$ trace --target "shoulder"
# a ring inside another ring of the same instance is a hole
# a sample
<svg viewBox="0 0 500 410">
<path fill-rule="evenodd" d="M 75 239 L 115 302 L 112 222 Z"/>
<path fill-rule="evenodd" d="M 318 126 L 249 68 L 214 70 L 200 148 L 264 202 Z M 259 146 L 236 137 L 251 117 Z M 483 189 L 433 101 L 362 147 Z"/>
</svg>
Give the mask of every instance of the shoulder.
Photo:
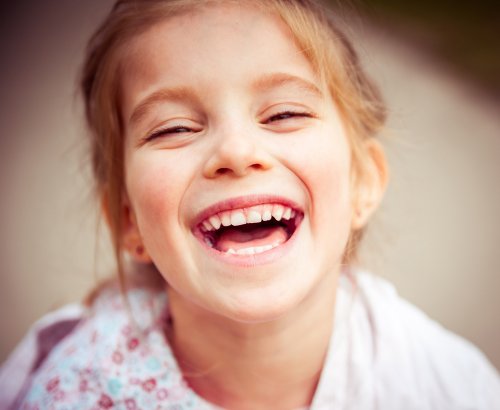
<svg viewBox="0 0 500 410">
<path fill-rule="evenodd" d="M 16 398 L 18 398 L 27 387 L 33 372 L 37 370 L 45 360 L 55 346 L 69 334 L 71 333 L 80 322 L 85 312 L 85 307 L 79 304 L 71 304 L 61 308 L 44 316 L 33 325 L 19 344 L 2 365 L 0 369 L 0 408 L 8 408 L 15 407 Z"/>
<path fill-rule="evenodd" d="M 367 273 L 359 272 L 356 277 L 359 288 L 358 297 L 368 316 L 371 328 L 374 353 L 374 367 L 379 381 L 378 390 L 380 395 L 389 396 L 391 390 L 397 389 L 418 391 L 424 403 L 431 407 L 437 405 L 443 408 L 472 408 L 479 409 L 500 408 L 500 379 L 497 372 L 480 351 L 469 342 L 447 330 L 427 316 L 420 310 L 400 297 L 393 286 L 385 280 Z"/>
<path fill-rule="evenodd" d="M 184 385 L 181 374 L 164 336 L 162 325 L 166 306 L 165 294 L 145 289 L 133 289 L 124 297 L 116 287 L 104 290 L 85 311 L 77 326 L 62 340 L 54 347 L 44 362 L 34 373 L 22 400 L 21 409 L 40 408 L 63 409 L 98 408 L 110 408 L 114 406 L 126 408 L 152 408 L 153 404 L 175 397 L 176 402 L 182 403 L 190 399 L 190 392 Z"/>
</svg>

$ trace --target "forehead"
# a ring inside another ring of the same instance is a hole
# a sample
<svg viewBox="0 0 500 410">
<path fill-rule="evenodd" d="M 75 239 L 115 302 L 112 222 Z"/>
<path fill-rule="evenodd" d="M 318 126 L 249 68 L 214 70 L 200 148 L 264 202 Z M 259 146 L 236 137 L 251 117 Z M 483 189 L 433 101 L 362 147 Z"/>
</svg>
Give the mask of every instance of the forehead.
<svg viewBox="0 0 500 410">
<path fill-rule="evenodd" d="M 220 4 L 216 6 L 209 6 L 162 21 L 134 38 L 130 44 L 123 62 L 122 86 L 127 104 L 133 104 L 135 99 L 151 93 L 158 84 L 165 86 L 188 86 L 198 89 L 220 90 L 221 84 L 232 84 L 239 85 L 246 81 L 252 81 L 260 74 L 269 74 L 275 72 L 284 72 L 314 82 L 316 78 L 310 65 L 296 45 L 289 29 L 278 16 L 267 13 L 254 7 L 231 4 Z"/>
</svg>

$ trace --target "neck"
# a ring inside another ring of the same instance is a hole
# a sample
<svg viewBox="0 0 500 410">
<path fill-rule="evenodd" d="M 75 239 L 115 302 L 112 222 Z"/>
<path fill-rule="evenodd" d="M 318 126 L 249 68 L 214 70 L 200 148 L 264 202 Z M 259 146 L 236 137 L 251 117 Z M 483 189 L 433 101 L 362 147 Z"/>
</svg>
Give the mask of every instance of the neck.
<svg viewBox="0 0 500 410">
<path fill-rule="evenodd" d="M 169 288 L 169 301 L 173 322 L 169 337 L 174 352 L 186 380 L 193 390 L 209 401 L 222 407 L 241 410 L 250 409 L 289 409 L 310 406 L 321 373 L 332 329 L 337 277 L 336 272 L 326 276 L 299 306 L 278 319 L 271 322 L 252 324 L 237 322 L 196 307 Z"/>
</svg>

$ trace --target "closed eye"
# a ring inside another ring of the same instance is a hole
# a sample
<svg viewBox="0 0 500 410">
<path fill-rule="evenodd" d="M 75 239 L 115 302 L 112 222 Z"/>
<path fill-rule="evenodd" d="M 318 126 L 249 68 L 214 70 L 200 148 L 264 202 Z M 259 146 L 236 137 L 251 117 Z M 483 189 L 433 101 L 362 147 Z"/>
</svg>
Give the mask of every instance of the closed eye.
<svg viewBox="0 0 500 410">
<path fill-rule="evenodd" d="M 167 136 L 173 134 L 179 134 L 186 133 L 197 132 L 197 131 L 185 126 L 174 126 L 170 127 L 157 130 L 153 132 L 149 135 L 146 137 L 145 142 L 150 141 L 161 136 Z"/>
<path fill-rule="evenodd" d="M 287 111 L 280 112 L 271 116 L 264 121 L 263 120 L 263 124 L 269 124 L 274 122 L 279 121 L 285 120 L 293 118 L 300 118 L 302 117 L 307 118 L 311 118 L 315 117 L 311 113 L 307 112 L 298 112 L 289 110 L 285 110 Z"/>
</svg>

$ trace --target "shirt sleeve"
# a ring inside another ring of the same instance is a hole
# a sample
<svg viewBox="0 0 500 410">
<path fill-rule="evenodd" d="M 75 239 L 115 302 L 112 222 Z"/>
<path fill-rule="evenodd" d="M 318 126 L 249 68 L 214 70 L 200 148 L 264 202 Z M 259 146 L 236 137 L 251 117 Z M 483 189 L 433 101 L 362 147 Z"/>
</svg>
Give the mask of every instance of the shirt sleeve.
<svg viewBox="0 0 500 410">
<path fill-rule="evenodd" d="M 16 409 L 26 390 L 30 385 L 33 374 L 40 367 L 51 350 L 73 330 L 83 317 L 86 309 L 82 304 L 70 304 L 45 316 L 35 323 L 4 363 L 0 369 L 0 409 Z"/>
<path fill-rule="evenodd" d="M 380 403 L 392 397 L 409 398 L 422 404 L 416 408 L 468 409 L 481 410 L 500 409 L 500 377 L 497 371 L 480 350 L 465 339 L 447 330 L 416 307 L 399 297 L 393 286 L 379 278 L 363 275 L 361 279 L 365 306 L 370 313 L 372 323 L 377 381 Z M 402 408 L 403 402 L 398 400 L 396 405 L 384 408 Z"/>
</svg>

